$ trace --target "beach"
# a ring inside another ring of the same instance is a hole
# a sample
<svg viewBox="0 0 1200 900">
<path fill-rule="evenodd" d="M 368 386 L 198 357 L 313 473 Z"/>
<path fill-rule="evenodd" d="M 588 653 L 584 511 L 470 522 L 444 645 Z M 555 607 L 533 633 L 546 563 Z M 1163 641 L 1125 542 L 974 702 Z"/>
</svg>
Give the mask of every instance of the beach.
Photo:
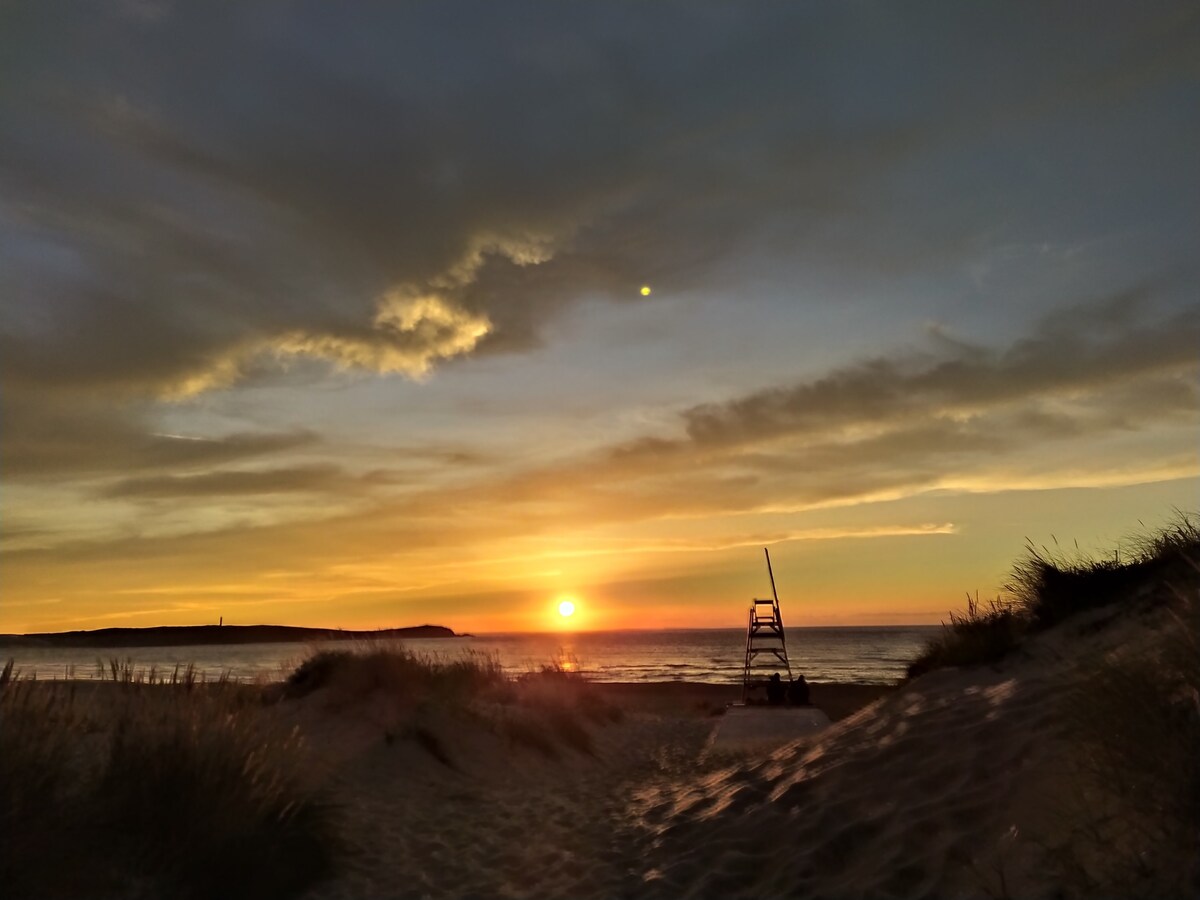
<svg viewBox="0 0 1200 900">
<path fill-rule="evenodd" d="M 351 747 L 343 727 L 315 747 L 335 756 L 340 801 L 346 805 L 345 834 L 356 851 L 348 871 L 339 879 L 311 891 L 310 898 L 507 896 L 514 897 L 619 897 L 669 890 L 667 881 L 659 885 L 644 862 L 656 847 L 658 812 L 648 805 L 650 798 L 686 784 L 700 789 L 730 761 L 707 753 L 713 730 L 727 704 L 738 700 L 741 686 L 671 683 L 596 685 L 599 694 L 622 711 L 621 721 L 594 728 L 595 747 L 591 753 L 565 752 L 551 760 L 537 750 L 511 747 L 451 716 L 430 724 L 448 753 L 450 765 L 439 762 L 417 745 L 387 744 L 379 726 L 358 721 Z M 841 720 L 894 690 L 883 685 L 813 684 L 813 697 Z"/>
<path fill-rule="evenodd" d="M 454 716 L 429 722 L 450 758 L 440 763 L 415 743 L 388 744 L 379 727 L 360 722 L 351 746 L 342 727 L 323 749 L 337 753 L 336 782 L 354 855 L 343 875 L 308 892 L 308 898 L 399 897 L 908 897 L 1089 896 L 1087 885 L 1112 882 L 1119 861 L 1083 836 L 1090 829 L 1113 829 L 1111 813 L 1124 807 L 1082 765 L 1066 711 L 1096 658 L 1152 647 L 1167 622 L 1114 622 L 1100 614 L 1046 635 L 1004 665 L 935 672 L 903 687 L 813 684 L 813 700 L 829 711 L 833 723 L 818 735 L 744 754 L 714 754 L 710 748 L 715 725 L 737 692 L 726 686 L 665 684 L 599 686 L 604 698 L 622 709 L 622 720 L 595 727 L 591 752 L 565 752 L 553 759 L 482 736 Z M 1159 846 L 1157 864 L 1187 867 L 1187 848 Z M 1133 826 L 1125 811 L 1117 832 Z"/>
<path fill-rule="evenodd" d="M 1200 1 L 985 2 L 237 2 L 0 0 L 0 301 L 0 900 L 1200 900 Z"/>
<path fill-rule="evenodd" d="M 438 664 L 393 650 L 318 653 L 276 685 L 139 683 L 136 679 L 78 682 L 15 681 L 5 686 L 4 829 L 0 860 L 12 897 L 301 897 L 313 900 L 416 898 L 941 897 L 1188 896 L 1198 869 L 1194 832 L 1177 786 L 1191 784 L 1198 716 L 1187 685 L 1194 683 L 1195 590 L 1162 587 L 1071 616 L 986 664 L 941 667 L 896 686 L 814 682 L 809 707 L 738 706 L 740 686 L 684 682 L 598 683 L 553 668 L 512 679 L 493 660 Z M 87 816 L 124 823 L 120 828 L 86 828 Z M 1192 681 L 1164 682 L 1174 670 Z"/>
</svg>

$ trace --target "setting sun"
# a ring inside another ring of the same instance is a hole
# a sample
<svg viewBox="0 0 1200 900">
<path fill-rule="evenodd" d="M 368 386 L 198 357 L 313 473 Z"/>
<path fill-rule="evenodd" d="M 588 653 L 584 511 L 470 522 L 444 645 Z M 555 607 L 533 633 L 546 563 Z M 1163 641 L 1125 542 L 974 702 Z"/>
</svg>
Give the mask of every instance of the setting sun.
<svg viewBox="0 0 1200 900">
<path fill-rule="evenodd" d="M 570 600 L 563 600 L 558 607 L 559 614 L 564 617 L 571 617 L 575 612 L 575 603 Z"/>
</svg>

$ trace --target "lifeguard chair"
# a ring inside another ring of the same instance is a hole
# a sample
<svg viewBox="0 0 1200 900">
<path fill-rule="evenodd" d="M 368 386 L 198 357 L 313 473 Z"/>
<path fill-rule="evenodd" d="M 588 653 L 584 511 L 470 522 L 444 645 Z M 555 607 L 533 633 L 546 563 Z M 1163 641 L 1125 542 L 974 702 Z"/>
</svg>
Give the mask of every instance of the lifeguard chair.
<svg viewBox="0 0 1200 900">
<path fill-rule="evenodd" d="M 786 647 L 786 639 L 768 549 L 764 548 L 773 595 L 772 599 L 753 599 L 749 611 L 743 678 L 742 703 L 745 703 L 749 691 L 766 680 L 761 675 L 766 668 L 775 671 L 786 670 L 789 685 L 792 678 Z"/>
</svg>

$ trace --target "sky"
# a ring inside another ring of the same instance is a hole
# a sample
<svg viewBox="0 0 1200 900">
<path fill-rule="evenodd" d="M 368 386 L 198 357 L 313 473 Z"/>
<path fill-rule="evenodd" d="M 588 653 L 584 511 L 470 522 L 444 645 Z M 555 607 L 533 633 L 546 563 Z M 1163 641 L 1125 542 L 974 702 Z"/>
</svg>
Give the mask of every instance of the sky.
<svg viewBox="0 0 1200 900">
<path fill-rule="evenodd" d="M 770 546 L 785 622 L 796 625 L 938 623 L 968 595 L 994 596 L 1028 543 L 1064 553 L 1108 553 L 1200 504 L 1200 10 L 1192 3 L 568 3 L 38 2 L 0 4 L 0 632 L 215 623 L 377 628 L 433 622 L 468 631 L 742 626 L 750 598 L 771 595 L 761 548 Z M 568 595 L 578 610 L 569 621 L 555 612 Z"/>
</svg>

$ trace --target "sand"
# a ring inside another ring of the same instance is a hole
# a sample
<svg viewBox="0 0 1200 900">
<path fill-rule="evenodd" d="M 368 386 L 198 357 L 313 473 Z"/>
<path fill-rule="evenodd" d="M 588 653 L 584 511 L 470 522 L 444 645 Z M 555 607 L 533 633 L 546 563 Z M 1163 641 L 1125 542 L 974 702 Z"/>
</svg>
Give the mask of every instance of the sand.
<svg viewBox="0 0 1200 900">
<path fill-rule="evenodd" d="M 390 711 L 378 707 L 331 717 L 327 712 L 305 723 L 315 751 L 324 756 L 344 812 L 343 831 L 354 852 L 343 876 L 310 892 L 310 898 L 395 897 L 613 897 L 642 895 L 649 887 L 644 859 L 653 849 L 657 832 L 633 812 L 648 791 L 662 791 L 712 774 L 738 754 L 711 754 L 708 747 L 726 704 L 740 698 L 738 686 L 675 683 L 598 685 L 602 695 L 625 710 L 622 722 L 593 726 L 594 754 L 566 751 L 553 760 L 530 748 L 516 747 L 460 718 L 424 719 L 445 749 L 453 767 L 437 762 L 413 740 L 386 740 Z M 814 685 L 840 714 L 890 690 L 881 685 Z"/>
<path fill-rule="evenodd" d="M 782 707 L 738 705 L 731 707 L 719 718 L 707 744 L 707 753 L 766 753 L 783 745 L 807 738 L 815 737 L 825 731 L 831 724 L 829 717 L 817 707 Z"/>
<path fill-rule="evenodd" d="M 1073 624 L 1069 640 L 1050 633 L 1001 666 L 934 672 L 904 687 L 813 685 L 813 699 L 831 709 L 832 725 L 767 752 L 713 752 L 710 743 L 725 703 L 736 699 L 737 689 L 710 685 L 609 685 L 601 690 L 626 710 L 623 722 L 594 726 L 595 753 L 568 752 L 554 760 L 450 719 L 430 723 L 452 759 L 440 764 L 413 741 L 385 741 L 377 724 L 339 725 L 323 748 L 337 747 L 331 778 L 345 811 L 344 832 L 355 852 L 342 876 L 309 892 L 310 899 L 363 897 L 883 897 L 1087 896 L 1063 889 L 1062 859 L 1087 860 L 1075 851 L 1080 829 L 1099 808 L 1080 775 L 1064 725 L 1064 708 L 1088 658 L 1129 644 L 1128 628 L 1085 620 Z"/>
<path fill-rule="evenodd" d="M 903 686 L 813 684 L 814 709 L 732 708 L 741 693 L 736 686 L 675 683 L 595 685 L 600 705 L 573 681 L 541 680 L 472 695 L 468 705 L 332 684 L 305 696 L 256 707 L 302 734 L 309 750 L 307 776 L 330 802 L 335 829 L 345 849 L 335 877 L 308 889 L 306 899 L 482 897 L 533 898 L 882 897 L 925 898 L 1128 896 L 1113 876 L 1121 852 L 1141 846 L 1134 864 L 1186 873 L 1194 845 L 1170 849 L 1131 840 L 1155 812 L 1123 800 L 1089 773 L 1069 721 L 1100 660 L 1116 656 L 1153 659 L 1169 614 L 1087 614 L 1031 640 L 1000 665 L 936 671 Z M 98 709 L 125 696 L 115 684 L 79 684 L 69 688 Z M 572 702 L 572 730 L 554 725 L 554 691 Z M 247 686 L 247 703 L 263 699 Z M 550 746 L 528 739 L 550 735 Z M 721 734 L 754 739 L 720 741 Z"/>
</svg>

